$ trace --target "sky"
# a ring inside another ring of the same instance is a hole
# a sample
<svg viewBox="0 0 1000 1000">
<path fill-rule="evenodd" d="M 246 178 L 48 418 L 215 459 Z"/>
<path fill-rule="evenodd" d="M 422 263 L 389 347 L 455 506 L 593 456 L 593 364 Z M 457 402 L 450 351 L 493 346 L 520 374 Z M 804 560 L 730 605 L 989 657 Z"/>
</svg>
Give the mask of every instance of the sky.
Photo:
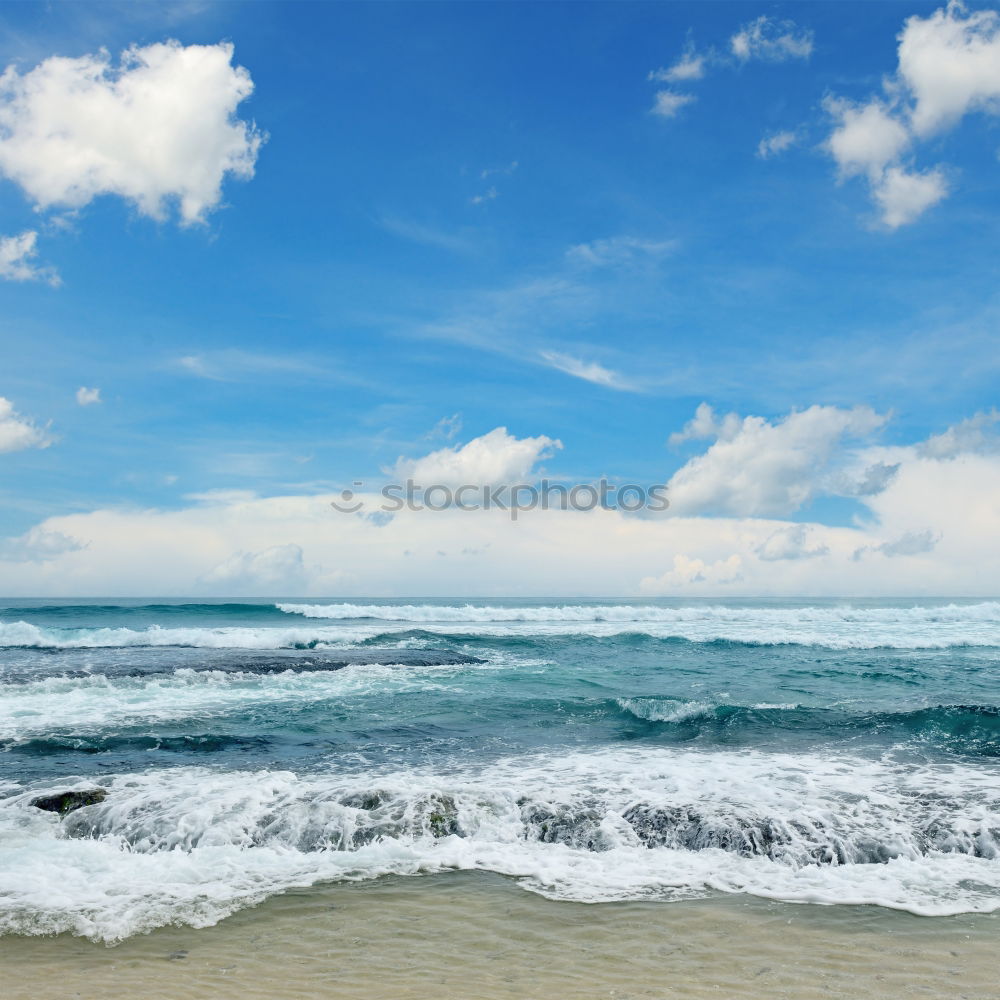
<svg viewBox="0 0 1000 1000">
<path fill-rule="evenodd" d="M 0 20 L 0 595 L 484 595 L 1000 595 L 999 241 L 1000 13 L 995 6 L 930 3 L 90 3 L 4 4 Z M 668 511 L 406 511 L 378 512 L 380 488 L 416 472 L 425 484 L 610 483 L 666 486 Z M 330 507 L 346 488 L 364 504 L 355 514 Z"/>
</svg>

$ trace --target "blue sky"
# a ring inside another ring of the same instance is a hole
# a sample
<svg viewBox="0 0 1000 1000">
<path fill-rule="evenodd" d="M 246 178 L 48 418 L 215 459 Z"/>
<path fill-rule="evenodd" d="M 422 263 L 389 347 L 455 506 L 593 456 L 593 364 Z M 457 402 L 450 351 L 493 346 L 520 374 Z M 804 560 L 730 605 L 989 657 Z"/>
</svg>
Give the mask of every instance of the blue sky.
<svg viewBox="0 0 1000 1000">
<path fill-rule="evenodd" d="M 267 136 L 253 157 L 253 177 L 222 173 L 221 197 L 186 225 L 166 181 L 160 218 L 119 187 L 46 203 L 0 154 L 0 237 L 35 231 L 34 279 L 0 281 L 1 394 L 46 442 L 0 455 L 0 534 L 16 539 L 46 519 L 106 510 L 183 511 L 209 490 L 245 490 L 262 497 L 321 495 L 357 480 L 380 483 L 399 458 L 457 447 L 502 426 L 516 439 L 540 435 L 562 442 L 543 465 L 574 482 L 601 476 L 663 484 L 709 447 L 701 437 L 669 445 L 700 404 L 777 423 L 808 407 L 870 408 L 887 419 L 856 435 L 869 448 L 909 448 L 993 407 L 997 393 L 998 118 L 990 68 L 959 110 L 919 124 L 939 90 L 892 90 L 906 19 L 946 28 L 990 7 L 940 9 L 938 4 L 325 3 L 7 4 L 0 12 L 0 58 L 21 79 L 55 55 L 77 59 L 107 49 L 113 81 L 122 50 L 175 40 L 183 47 L 229 42 L 254 86 L 230 116 Z M 839 527 L 873 515 L 849 490 L 813 489 L 794 509 L 715 507 L 704 512 L 775 516 Z M 830 145 L 836 129 L 873 100 L 888 116 L 858 162 Z M 895 218 L 877 197 L 896 168 L 929 184 L 926 208 L 907 200 Z M 898 120 L 911 134 L 891 158 L 872 151 Z M 681 97 L 675 114 L 656 114 L 659 92 Z M 99 388 L 100 402 L 78 404 L 79 387 Z M 985 20 L 973 32 L 992 45 L 997 25 Z M 943 41 L 939 59 L 972 59 Z"/>
</svg>

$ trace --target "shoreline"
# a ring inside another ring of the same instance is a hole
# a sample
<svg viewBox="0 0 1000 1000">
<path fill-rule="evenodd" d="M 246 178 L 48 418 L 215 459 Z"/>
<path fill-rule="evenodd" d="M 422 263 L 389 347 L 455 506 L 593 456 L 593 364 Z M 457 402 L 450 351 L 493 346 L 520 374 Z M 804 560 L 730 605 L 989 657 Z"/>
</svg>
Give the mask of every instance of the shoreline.
<svg viewBox="0 0 1000 1000">
<path fill-rule="evenodd" d="M 882 1000 L 911 997 L 983 998 L 995 988 L 995 950 L 1000 914 L 925 918 L 872 906 L 825 906 L 774 902 L 746 896 L 720 896 L 676 902 L 614 902 L 590 904 L 553 901 L 521 889 L 514 880 L 490 874 L 459 872 L 415 877 L 387 877 L 376 882 L 340 883 L 287 892 L 206 928 L 167 927 L 108 946 L 69 936 L 0 938 L 0 972 L 7 1000 L 112 1000 L 136 997 L 180 999 L 210 996 L 217 1000 L 287 997 L 368 1000 L 387 996 L 462 1000 L 540 997 L 574 1000 L 641 997 L 814 998 L 877 996 Z"/>
</svg>

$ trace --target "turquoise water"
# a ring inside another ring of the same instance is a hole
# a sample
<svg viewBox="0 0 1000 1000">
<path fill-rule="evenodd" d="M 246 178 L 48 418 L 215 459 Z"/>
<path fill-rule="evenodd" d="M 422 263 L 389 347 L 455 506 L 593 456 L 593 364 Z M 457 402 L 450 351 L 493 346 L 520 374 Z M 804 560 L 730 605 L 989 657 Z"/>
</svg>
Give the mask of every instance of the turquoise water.
<svg viewBox="0 0 1000 1000">
<path fill-rule="evenodd" d="M 172 921 L 202 925 L 291 886 L 453 869 L 486 869 L 519 878 L 526 889 L 564 899 L 680 898 L 722 892 L 822 903 L 864 902 L 931 914 L 1000 909 L 1000 604 L 990 601 L 412 601 L 290 599 L 232 603 L 166 601 L 8 601 L 0 611 L 0 888 L 2 929 L 26 933 L 65 930 L 111 940 Z M 31 799 L 46 792 L 98 786 L 106 799 L 61 817 L 32 807 Z"/>
</svg>

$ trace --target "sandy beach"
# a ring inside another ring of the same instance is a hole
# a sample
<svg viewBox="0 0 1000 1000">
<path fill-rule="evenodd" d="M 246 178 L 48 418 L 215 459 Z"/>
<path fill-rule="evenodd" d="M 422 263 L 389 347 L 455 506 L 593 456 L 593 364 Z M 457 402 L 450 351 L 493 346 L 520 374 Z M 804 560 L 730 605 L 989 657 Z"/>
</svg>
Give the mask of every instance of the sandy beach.
<svg viewBox="0 0 1000 1000">
<path fill-rule="evenodd" d="M 165 928 L 111 947 L 68 936 L 0 939 L 0 972 L 7 1000 L 114 1000 L 122 998 L 333 998 L 364 1000 L 386 997 L 498 1000 L 505 998 L 635 998 L 658 997 L 795 998 L 985 998 L 999 996 L 996 979 L 997 915 L 921 918 L 876 907 L 816 907 L 730 896 L 674 903 L 634 902 L 588 905 L 546 900 L 499 876 L 459 873 L 289 892 L 209 928 Z"/>
</svg>

